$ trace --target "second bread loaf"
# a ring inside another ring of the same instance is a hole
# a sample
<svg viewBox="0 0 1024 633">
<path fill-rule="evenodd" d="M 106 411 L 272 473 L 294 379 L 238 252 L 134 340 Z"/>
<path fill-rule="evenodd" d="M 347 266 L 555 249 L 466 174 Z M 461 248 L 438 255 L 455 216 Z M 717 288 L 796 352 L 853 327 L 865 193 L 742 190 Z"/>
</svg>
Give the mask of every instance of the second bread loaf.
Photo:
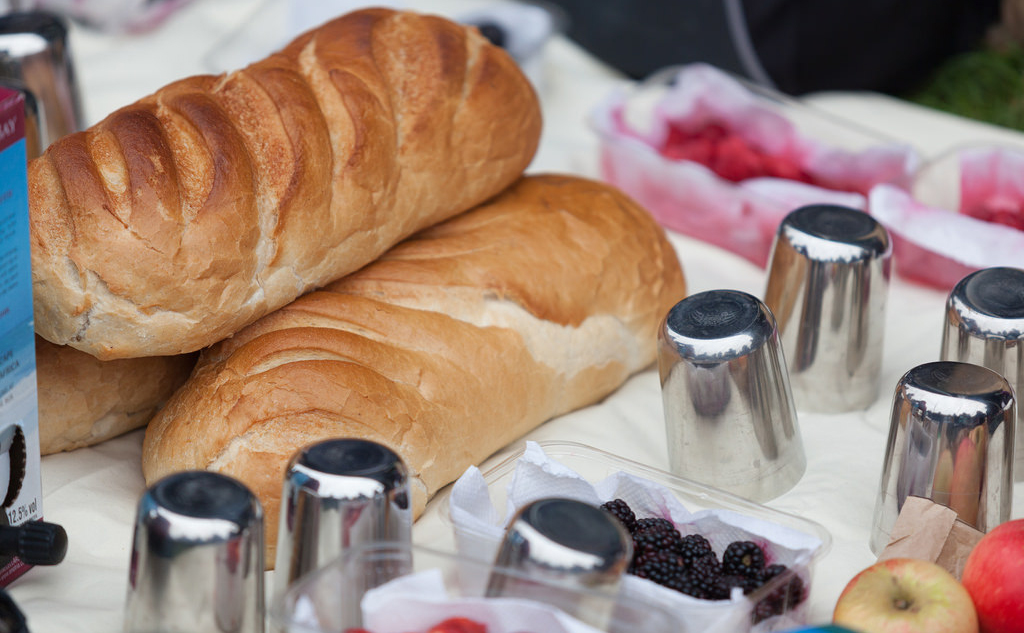
<svg viewBox="0 0 1024 633">
<path fill-rule="evenodd" d="M 103 361 L 71 347 L 55 345 L 36 336 L 36 358 L 40 446 L 43 455 L 95 445 L 145 425 L 158 409 L 187 378 L 195 362 L 197 354 Z"/>
<path fill-rule="evenodd" d="M 115 112 L 91 128 L 59 140 L 28 166 L 36 330 L 50 342 L 75 347 L 102 359 L 179 354 L 204 348 L 300 295 L 367 264 L 399 240 L 496 195 L 521 175 L 537 149 L 541 124 L 539 104 L 530 83 L 511 58 L 472 29 L 436 16 L 369 8 L 343 16 L 301 36 L 278 53 L 232 74 L 185 78 Z"/>
<path fill-rule="evenodd" d="M 318 440 L 344 436 L 370 439 L 388 445 L 408 463 L 416 511 L 422 510 L 428 498 L 464 471 L 548 419 L 600 400 L 654 360 L 658 325 L 666 312 L 685 292 L 684 277 L 673 246 L 645 210 L 608 185 L 574 177 L 534 176 L 523 179 L 490 203 L 427 230 L 395 247 L 376 262 L 255 322 L 235 336 L 203 352 L 194 374 L 148 425 L 143 450 L 143 470 L 148 482 L 182 469 L 210 469 L 237 477 L 261 498 L 267 517 L 267 543 L 273 547 L 285 465 L 296 449 Z"/>
</svg>

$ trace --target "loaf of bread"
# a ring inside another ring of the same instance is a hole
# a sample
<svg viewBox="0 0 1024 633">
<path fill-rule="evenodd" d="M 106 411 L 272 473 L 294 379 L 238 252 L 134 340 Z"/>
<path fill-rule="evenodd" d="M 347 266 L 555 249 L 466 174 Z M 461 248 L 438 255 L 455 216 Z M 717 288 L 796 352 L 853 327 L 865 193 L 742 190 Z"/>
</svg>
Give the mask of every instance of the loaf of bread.
<svg viewBox="0 0 1024 633">
<path fill-rule="evenodd" d="M 195 373 L 148 425 L 143 447 L 143 471 L 148 483 L 180 469 L 211 469 L 238 478 L 255 492 L 265 507 L 268 547 L 274 548 L 284 470 L 288 460 L 301 446 L 332 437 L 359 437 L 383 443 L 397 452 L 409 467 L 416 516 L 431 495 L 485 458 L 549 419 L 600 400 L 655 359 L 658 325 L 668 309 L 685 295 L 684 277 L 677 256 L 662 230 L 641 207 L 608 185 L 574 177 L 534 176 L 524 178 L 493 201 L 412 237 L 372 264 L 261 319 L 230 338 L 201 353 Z"/>
<path fill-rule="evenodd" d="M 523 173 L 538 146 L 541 123 L 539 103 L 530 83 L 511 58 L 472 29 L 439 17 L 369 8 L 343 16 L 297 38 L 280 52 L 230 75 L 188 77 L 115 112 L 90 129 L 58 140 L 28 168 L 36 329 L 48 341 L 78 348 L 102 359 L 179 354 L 208 346 L 304 293 L 366 265 L 404 237 L 468 209 L 500 192 Z"/>
<path fill-rule="evenodd" d="M 197 354 L 103 361 L 71 347 L 55 345 L 36 336 L 36 357 L 39 430 L 41 451 L 43 455 L 94 445 L 145 425 L 158 409 L 187 378 L 196 360 Z"/>
</svg>

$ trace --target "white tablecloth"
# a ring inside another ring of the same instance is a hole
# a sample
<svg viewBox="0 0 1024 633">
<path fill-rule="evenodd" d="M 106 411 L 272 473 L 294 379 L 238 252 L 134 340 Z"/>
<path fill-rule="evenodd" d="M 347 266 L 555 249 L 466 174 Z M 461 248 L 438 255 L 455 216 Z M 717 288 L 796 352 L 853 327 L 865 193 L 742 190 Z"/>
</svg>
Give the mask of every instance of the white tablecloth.
<svg viewBox="0 0 1024 633">
<path fill-rule="evenodd" d="M 816 567 L 810 599 L 812 621 L 827 622 L 840 590 L 855 573 L 873 562 L 868 537 L 889 421 L 892 389 L 901 375 L 917 364 L 938 359 L 945 294 L 895 279 L 889 296 L 881 396 L 867 411 L 839 415 L 801 414 L 800 421 L 808 462 L 806 474 L 793 490 L 766 505 L 815 520 L 830 530 L 834 544 Z M 136 432 L 96 447 L 43 458 L 44 518 L 64 525 L 71 539 L 67 559 L 57 567 L 33 569 L 10 587 L 11 594 L 27 614 L 31 630 L 44 633 L 121 631 L 135 505 L 144 488 L 139 462 L 142 432 Z M 71 41 L 89 123 L 175 79 L 213 70 L 211 62 L 243 40 L 229 38 L 237 32 L 257 38 L 256 19 L 286 0 L 273 0 L 266 6 L 253 0 L 196 0 L 155 31 L 144 36 L 106 35 L 74 28 Z M 530 170 L 572 172 L 592 176 L 596 141 L 585 126 L 584 115 L 620 79 L 563 38 L 554 40 L 545 52 L 542 94 L 546 124 L 540 151 Z M 604 402 L 546 423 L 527 437 L 536 440 L 574 440 L 658 467 L 667 467 L 659 384 L 656 370 L 638 374 Z M 911 143 L 928 156 L 970 141 L 1021 141 L 1019 136 L 1000 129 L 913 107 L 879 95 L 837 93 L 813 96 L 808 102 L 860 124 Z M 729 287 L 762 296 L 765 272 L 728 252 L 673 234 L 692 292 Z M 417 543 L 434 545 L 449 538 L 434 506 L 413 529 Z M 415 3 L 416 8 L 452 15 L 479 4 L 470 0 L 437 0 Z M 1020 488 L 1015 493 L 1015 517 L 1024 516 Z"/>
</svg>

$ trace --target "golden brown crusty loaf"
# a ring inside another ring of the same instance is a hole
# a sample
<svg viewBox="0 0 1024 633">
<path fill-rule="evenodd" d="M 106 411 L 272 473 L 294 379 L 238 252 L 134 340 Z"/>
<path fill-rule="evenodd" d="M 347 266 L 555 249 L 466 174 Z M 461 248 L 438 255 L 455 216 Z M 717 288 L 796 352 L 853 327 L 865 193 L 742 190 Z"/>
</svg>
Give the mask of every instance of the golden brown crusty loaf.
<svg viewBox="0 0 1024 633">
<path fill-rule="evenodd" d="M 197 354 L 103 361 L 71 347 L 55 345 L 36 336 L 36 357 L 40 446 L 43 455 L 94 445 L 145 425 L 157 410 L 186 379 L 195 363 Z"/>
<path fill-rule="evenodd" d="M 381 442 L 396 451 L 410 468 L 417 517 L 428 498 L 467 469 L 548 419 L 599 400 L 617 388 L 631 374 L 649 365 L 655 357 L 657 328 L 665 312 L 685 294 L 684 276 L 672 246 L 646 211 L 608 185 L 573 177 L 535 176 L 522 179 L 494 201 L 423 232 L 395 247 L 378 261 L 263 318 L 202 354 L 193 375 L 148 425 L 143 448 L 143 471 L 148 482 L 182 469 L 212 469 L 239 478 L 261 498 L 267 517 L 267 546 L 274 547 L 285 462 L 300 447 L 328 437 L 359 437 Z"/>
<path fill-rule="evenodd" d="M 73 346 L 102 359 L 178 354 L 206 347 L 305 292 L 367 264 L 401 239 L 494 196 L 519 177 L 536 152 L 542 122 L 536 94 L 513 60 L 474 30 L 438 17 L 370 8 L 344 16 L 302 35 L 280 52 L 226 76 L 196 76 L 173 83 L 111 115 L 91 128 L 58 141 L 28 166 L 36 330 L 51 342 Z"/>
</svg>

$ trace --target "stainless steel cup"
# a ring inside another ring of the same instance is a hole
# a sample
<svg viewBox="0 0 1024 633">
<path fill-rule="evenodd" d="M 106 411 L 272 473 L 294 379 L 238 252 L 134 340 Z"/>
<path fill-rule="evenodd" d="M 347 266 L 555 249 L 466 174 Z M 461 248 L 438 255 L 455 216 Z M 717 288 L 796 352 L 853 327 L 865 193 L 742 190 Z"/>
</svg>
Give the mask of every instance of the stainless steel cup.
<svg viewBox="0 0 1024 633">
<path fill-rule="evenodd" d="M 953 361 L 937 361 L 914 367 L 900 379 L 894 394 L 889 434 L 873 519 L 870 547 L 878 555 L 888 543 L 891 530 L 908 495 L 925 498 L 954 509 L 961 520 L 983 532 L 1009 519 L 1011 508 L 1015 403 L 1011 387 L 1001 375 L 981 366 Z"/>
<path fill-rule="evenodd" d="M 84 120 L 74 64 L 68 42 L 68 31 L 65 21 L 57 14 L 45 11 L 22 11 L 0 15 L 0 77 L 18 82 L 22 88 L 32 94 L 41 107 L 43 127 L 42 142 L 43 149 L 60 137 L 84 129 Z"/>
<path fill-rule="evenodd" d="M 1007 379 L 1017 397 L 1024 391 L 1024 270 L 1006 267 L 995 267 L 981 270 L 968 275 L 954 286 L 947 297 L 945 325 L 941 346 L 941 359 L 972 363 L 992 369 Z M 1020 420 L 1024 413 L 1018 405 L 1015 438 L 1014 477 L 1016 481 L 1024 481 L 1024 434 Z"/>
<path fill-rule="evenodd" d="M 139 502 L 130 565 L 124 629 L 129 633 L 221 633 L 225 632 L 262 633 L 264 629 L 264 552 L 263 511 L 257 498 L 238 480 L 217 473 L 204 471 L 184 471 L 164 477 L 145 492 Z"/>
<path fill-rule="evenodd" d="M 621 578 L 628 566 L 632 555 L 632 540 L 628 532 L 614 516 L 596 507 L 576 500 L 561 498 L 546 498 L 527 504 L 516 513 L 507 529 L 496 558 L 493 570 L 488 580 L 486 595 L 490 597 L 502 596 L 532 599 L 551 604 L 603 631 L 613 616 L 616 596 Z"/>
<path fill-rule="evenodd" d="M 749 294 L 731 290 L 714 290 L 693 295 L 677 303 L 668 313 L 659 331 L 658 354 L 671 472 L 758 501 L 774 498 L 793 487 L 806 469 L 806 460 L 780 342 L 772 313 L 760 300 Z"/>
<path fill-rule="evenodd" d="M 282 496 L 275 569 L 275 588 L 282 591 L 297 578 L 321 566 L 355 547 L 372 543 L 410 544 L 412 519 L 408 476 L 405 464 L 392 450 L 378 443 L 361 439 L 340 438 L 323 441 L 304 448 L 292 457 L 286 471 Z M 376 585 L 409 571 L 408 567 L 381 570 Z"/>
<path fill-rule="evenodd" d="M 789 213 L 778 228 L 768 270 L 768 278 L 764 301 L 776 318 L 795 402 L 799 410 L 822 412 L 849 411 L 868 408 L 878 397 L 892 245 L 886 229 L 868 214 L 858 210 L 832 205 L 810 205 Z"/>
</svg>

